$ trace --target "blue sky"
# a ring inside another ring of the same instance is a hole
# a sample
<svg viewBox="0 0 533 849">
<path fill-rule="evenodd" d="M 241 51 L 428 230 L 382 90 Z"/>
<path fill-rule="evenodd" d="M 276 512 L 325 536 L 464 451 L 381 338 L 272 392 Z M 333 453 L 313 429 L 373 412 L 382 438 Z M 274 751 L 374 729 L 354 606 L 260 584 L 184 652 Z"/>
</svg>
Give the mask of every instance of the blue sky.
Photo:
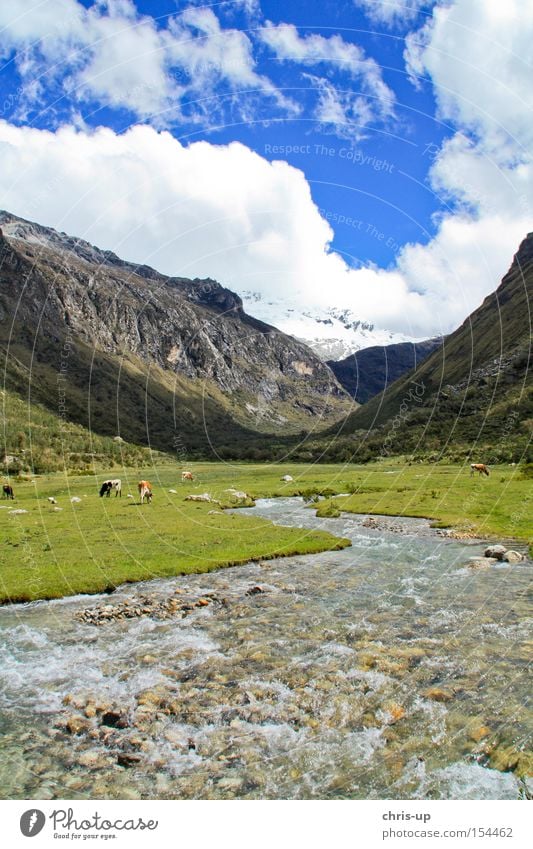
<svg viewBox="0 0 533 849">
<path fill-rule="evenodd" d="M 0 206 L 88 238 L 133 259 L 152 262 L 170 273 L 211 274 L 234 288 L 348 307 L 363 319 L 418 337 L 452 329 L 497 283 L 530 222 L 531 130 L 530 55 L 533 15 L 523 4 L 475 0 L 328 0 L 324 2 L 244 0 L 223 3 L 62 0 L 14 0 L 0 9 L 1 109 Z M 135 202 L 117 202 L 117 191 L 127 197 L 135 184 Z"/>
</svg>

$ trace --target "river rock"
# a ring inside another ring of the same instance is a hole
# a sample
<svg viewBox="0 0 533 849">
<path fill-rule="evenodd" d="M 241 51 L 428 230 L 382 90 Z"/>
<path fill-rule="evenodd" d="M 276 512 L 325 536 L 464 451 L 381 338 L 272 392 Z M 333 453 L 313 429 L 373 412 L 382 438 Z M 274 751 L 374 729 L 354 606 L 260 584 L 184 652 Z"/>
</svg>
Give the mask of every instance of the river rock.
<svg viewBox="0 0 533 849">
<path fill-rule="evenodd" d="M 503 545 L 499 544 L 497 545 L 491 545 L 485 549 L 484 556 L 488 558 L 495 558 L 498 560 L 502 560 L 504 555 L 507 550 Z"/>
<path fill-rule="evenodd" d="M 126 728 L 129 724 L 127 718 L 121 712 L 114 710 L 109 710 L 102 715 L 101 720 L 102 725 L 112 728 Z"/>
<path fill-rule="evenodd" d="M 220 780 L 217 785 L 219 789 L 231 792 L 235 792 L 239 791 L 243 783 L 243 779 L 238 777 L 227 777 Z"/>
<path fill-rule="evenodd" d="M 429 699 L 433 701 L 442 702 L 440 703 L 451 701 L 454 696 L 453 692 L 437 687 L 432 687 L 425 691 L 424 697 Z"/>
<path fill-rule="evenodd" d="M 122 752 L 117 755 L 117 762 L 121 767 L 129 768 L 135 766 L 141 762 L 141 756 L 136 754 Z"/>
<path fill-rule="evenodd" d="M 99 751 L 90 750 L 81 753 L 78 758 L 78 763 L 83 766 L 94 769 L 101 768 L 109 764 L 109 759 Z"/>
<path fill-rule="evenodd" d="M 79 715 L 70 715 L 67 719 L 65 725 L 70 734 L 77 735 L 89 731 L 92 727 L 91 722 L 86 717 Z"/>
<path fill-rule="evenodd" d="M 504 554 L 502 560 L 511 563 L 515 563 L 520 562 L 524 559 L 522 554 L 520 552 L 513 550 L 507 550 Z"/>
<path fill-rule="evenodd" d="M 406 715 L 405 709 L 402 706 L 395 702 L 386 705 L 384 709 L 388 715 L 387 724 L 394 724 L 405 717 Z"/>
<path fill-rule="evenodd" d="M 489 727 L 485 725 L 475 725 L 469 732 L 469 738 L 475 742 L 479 742 L 486 737 L 490 735 L 491 731 Z"/>
<path fill-rule="evenodd" d="M 489 568 L 499 561 L 494 557 L 490 557 L 487 555 L 484 557 L 470 557 L 467 563 L 468 568 L 474 570 L 485 569 Z"/>
</svg>

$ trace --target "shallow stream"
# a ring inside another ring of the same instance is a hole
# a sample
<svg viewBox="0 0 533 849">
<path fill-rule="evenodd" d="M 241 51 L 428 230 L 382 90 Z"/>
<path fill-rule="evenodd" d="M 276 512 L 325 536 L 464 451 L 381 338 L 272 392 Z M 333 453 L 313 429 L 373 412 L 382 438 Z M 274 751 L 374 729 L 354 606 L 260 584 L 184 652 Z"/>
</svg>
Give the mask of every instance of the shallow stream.
<svg viewBox="0 0 533 849">
<path fill-rule="evenodd" d="M 261 500 L 246 513 L 304 529 L 318 527 L 352 539 L 352 547 L 342 551 L 272 560 L 211 573 L 125 586 L 111 596 L 80 597 L 0 609 L 0 728 L 3 756 L 0 760 L 0 794 L 7 798 L 521 798 L 529 792 L 521 764 L 531 751 L 530 677 L 531 647 L 531 606 L 527 596 L 533 569 L 530 562 L 473 570 L 466 565 L 470 556 L 482 553 L 482 542 L 466 543 L 437 535 L 424 520 L 367 518 L 345 514 L 337 519 L 319 519 L 298 499 Z M 163 600 L 175 595 L 182 600 L 208 598 L 204 607 L 192 606 L 186 617 L 146 615 L 91 626 L 75 618 L 84 609 L 149 597 Z"/>
</svg>

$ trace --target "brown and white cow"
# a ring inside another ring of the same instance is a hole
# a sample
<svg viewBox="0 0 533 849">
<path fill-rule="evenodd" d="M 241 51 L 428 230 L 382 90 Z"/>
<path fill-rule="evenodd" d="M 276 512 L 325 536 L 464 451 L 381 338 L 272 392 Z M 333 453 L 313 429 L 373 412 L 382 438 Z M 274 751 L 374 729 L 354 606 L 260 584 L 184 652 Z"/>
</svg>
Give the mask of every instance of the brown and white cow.
<svg viewBox="0 0 533 849">
<path fill-rule="evenodd" d="M 152 499 L 153 495 L 152 489 L 152 485 L 149 481 L 143 480 L 138 483 L 138 492 L 139 490 L 141 505 L 145 499 L 150 503 Z"/>
<path fill-rule="evenodd" d="M 182 480 L 183 481 L 188 480 L 193 481 L 194 479 L 192 472 L 188 471 L 183 471 L 181 476 Z"/>
<path fill-rule="evenodd" d="M 470 464 L 471 473 L 470 473 L 472 477 L 476 471 L 481 475 L 484 474 L 489 477 L 490 472 L 486 464 L 481 463 Z"/>
</svg>

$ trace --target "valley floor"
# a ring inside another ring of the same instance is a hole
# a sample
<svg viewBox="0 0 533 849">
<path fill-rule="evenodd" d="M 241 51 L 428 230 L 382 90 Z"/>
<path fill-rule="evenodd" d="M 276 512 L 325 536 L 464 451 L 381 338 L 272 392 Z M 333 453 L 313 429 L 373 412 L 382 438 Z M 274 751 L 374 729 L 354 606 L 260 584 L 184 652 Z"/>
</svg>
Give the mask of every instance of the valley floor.
<svg viewBox="0 0 533 849">
<path fill-rule="evenodd" d="M 147 470 L 123 469 L 91 476 L 49 475 L 23 481 L 12 479 L 16 501 L 2 501 L 0 519 L 4 541 L 0 585 L 0 603 L 31 601 L 112 590 L 122 583 L 190 573 L 199 573 L 256 560 L 344 548 L 350 542 L 322 531 L 275 526 L 265 519 L 225 512 L 224 508 L 250 505 L 252 500 L 239 501 L 231 489 L 247 493 L 251 498 L 302 495 L 310 501 L 324 495 L 318 507 L 318 515 L 333 515 L 338 509 L 349 512 L 428 517 L 459 534 L 532 543 L 533 482 L 521 478 L 520 467 L 494 466 L 490 478 L 470 478 L 469 467 L 394 463 L 362 465 L 329 465 L 193 463 L 194 482 L 181 483 L 181 468 L 170 464 Z M 98 498 L 100 481 L 121 474 L 123 498 Z M 140 506 L 136 481 L 150 476 L 154 487 L 154 502 Z M 186 496 L 208 493 L 213 502 L 185 501 Z M 291 475 L 293 481 L 281 482 L 282 475 Z M 57 503 L 51 504 L 47 497 L 54 497 Z"/>
</svg>

